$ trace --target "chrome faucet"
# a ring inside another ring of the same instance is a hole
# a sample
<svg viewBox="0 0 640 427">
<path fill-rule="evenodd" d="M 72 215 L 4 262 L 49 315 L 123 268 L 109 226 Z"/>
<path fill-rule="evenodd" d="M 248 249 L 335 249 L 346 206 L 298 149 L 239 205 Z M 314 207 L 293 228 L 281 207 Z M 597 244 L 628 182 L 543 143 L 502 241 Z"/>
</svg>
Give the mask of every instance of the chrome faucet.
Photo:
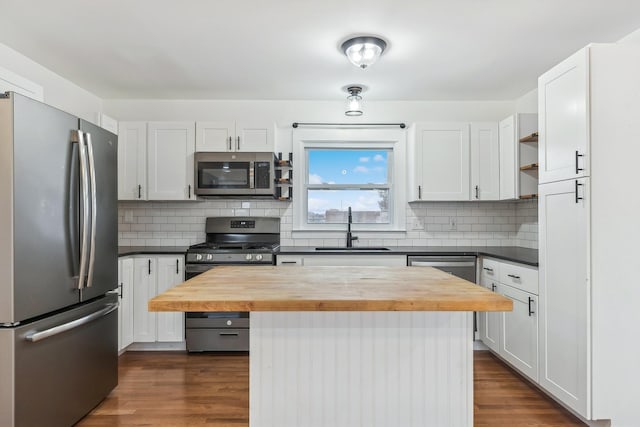
<svg viewBox="0 0 640 427">
<path fill-rule="evenodd" d="M 352 220 L 352 210 L 350 206 L 348 208 L 348 224 L 346 238 L 346 247 L 349 248 L 353 247 L 353 241 L 358 240 L 358 236 L 352 236 L 351 228 Z"/>
</svg>

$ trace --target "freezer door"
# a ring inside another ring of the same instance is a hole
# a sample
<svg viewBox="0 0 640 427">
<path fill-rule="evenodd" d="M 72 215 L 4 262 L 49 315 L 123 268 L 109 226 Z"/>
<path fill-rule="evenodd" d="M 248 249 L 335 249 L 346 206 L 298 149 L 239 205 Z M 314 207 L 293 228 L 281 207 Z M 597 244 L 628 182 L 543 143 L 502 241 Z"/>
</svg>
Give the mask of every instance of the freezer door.
<svg viewBox="0 0 640 427">
<path fill-rule="evenodd" d="M 80 129 L 85 135 L 85 139 L 91 146 L 88 150 L 90 161 L 90 179 L 94 181 L 95 199 L 91 198 L 91 204 L 95 203 L 95 222 L 91 228 L 91 235 L 92 243 L 88 261 L 89 265 L 88 272 L 91 276 L 87 280 L 87 287 L 82 290 L 82 300 L 87 300 L 102 295 L 118 286 L 117 271 L 117 176 L 117 136 L 101 128 L 83 120 L 80 120 Z"/>
<path fill-rule="evenodd" d="M 6 271 L 0 272 L 3 278 L 4 292 L 11 289 L 7 297 L 14 302 L 10 313 L 0 312 L 0 323 L 14 323 L 55 311 L 79 302 L 79 293 L 75 288 L 79 260 L 78 249 L 78 163 L 77 144 L 71 143 L 71 131 L 77 128 L 78 118 L 26 97 L 13 94 L 14 98 L 13 141 L 13 184 L 12 193 L 3 198 L 3 203 L 13 203 L 12 217 L 13 227 L 13 275 Z"/>
<path fill-rule="evenodd" d="M 15 332 L 15 412 L 16 426 L 71 426 L 103 400 L 117 384 L 117 294 L 105 298 L 43 320 L 17 328 Z M 56 333 L 52 328 L 64 328 L 74 321 L 80 324 L 65 331 Z"/>
</svg>

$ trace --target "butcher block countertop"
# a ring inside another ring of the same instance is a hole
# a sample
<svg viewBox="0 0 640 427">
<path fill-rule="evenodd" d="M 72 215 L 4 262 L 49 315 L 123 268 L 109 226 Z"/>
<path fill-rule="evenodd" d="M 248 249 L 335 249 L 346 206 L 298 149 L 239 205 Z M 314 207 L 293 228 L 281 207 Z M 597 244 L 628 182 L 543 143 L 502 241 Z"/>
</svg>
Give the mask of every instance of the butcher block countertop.
<svg viewBox="0 0 640 427">
<path fill-rule="evenodd" d="M 430 267 L 418 268 L 377 266 L 373 267 L 308 267 L 244 266 L 219 266 L 195 277 L 151 299 L 148 304 L 149 311 L 176 311 L 180 312 L 197 311 L 512 311 L 512 300 L 464 280 Z"/>
</svg>

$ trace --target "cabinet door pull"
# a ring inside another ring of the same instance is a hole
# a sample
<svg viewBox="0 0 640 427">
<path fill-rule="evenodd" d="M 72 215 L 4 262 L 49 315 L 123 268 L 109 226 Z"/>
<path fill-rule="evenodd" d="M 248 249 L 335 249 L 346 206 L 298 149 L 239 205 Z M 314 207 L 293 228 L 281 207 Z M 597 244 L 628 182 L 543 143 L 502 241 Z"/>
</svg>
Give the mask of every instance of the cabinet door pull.
<svg viewBox="0 0 640 427">
<path fill-rule="evenodd" d="M 240 150 L 240 136 L 237 136 L 237 150 Z"/>
<path fill-rule="evenodd" d="M 138 199 L 141 199 L 141 185 L 138 185 Z"/>
<path fill-rule="evenodd" d="M 176 274 L 179 274 L 179 259 L 176 259 Z"/>
<path fill-rule="evenodd" d="M 188 188 L 188 197 L 190 200 L 191 196 L 191 186 L 189 183 Z"/>
<path fill-rule="evenodd" d="M 495 292 L 496 290 L 496 285 L 493 283 L 492 282 L 491 288 L 492 292 Z"/>
<path fill-rule="evenodd" d="M 583 185 L 583 184 L 578 182 L 578 180 L 575 180 L 575 202 L 576 204 L 579 203 L 579 200 L 583 200 L 583 197 L 580 197 L 579 194 L 579 187 Z"/>
<path fill-rule="evenodd" d="M 148 274 L 151 275 L 151 259 L 149 259 L 148 262 Z"/>
<path fill-rule="evenodd" d="M 533 311 L 532 306 L 532 305 L 534 301 L 532 297 L 528 297 L 528 314 L 530 318 L 534 313 L 535 315 L 535 311 Z"/>
<path fill-rule="evenodd" d="M 574 173 L 578 174 L 579 172 L 584 170 L 584 169 L 579 167 L 579 158 L 584 156 L 583 154 L 579 154 L 579 152 L 577 149 L 575 152 L 575 168 L 576 172 Z"/>
<path fill-rule="evenodd" d="M 512 278 L 515 279 L 520 279 L 521 277 L 517 275 L 509 274 L 507 276 Z"/>
<path fill-rule="evenodd" d="M 487 271 L 491 272 L 495 271 L 491 268 L 487 267 L 483 267 L 483 269 Z"/>
<path fill-rule="evenodd" d="M 418 199 L 422 199 L 421 194 L 421 187 L 419 184 L 418 189 Z"/>
<path fill-rule="evenodd" d="M 229 151 L 233 150 L 232 149 L 232 138 L 233 137 L 229 136 Z"/>
<path fill-rule="evenodd" d="M 479 199 L 479 187 L 477 184 L 475 187 L 475 198 L 478 199 Z"/>
<path fill-rule="evenodd" d="M 121 282 L 119 287 L 120 289 L 119 298 L 122 299 L 123 297 L 123 282 Z"/>
</svg>

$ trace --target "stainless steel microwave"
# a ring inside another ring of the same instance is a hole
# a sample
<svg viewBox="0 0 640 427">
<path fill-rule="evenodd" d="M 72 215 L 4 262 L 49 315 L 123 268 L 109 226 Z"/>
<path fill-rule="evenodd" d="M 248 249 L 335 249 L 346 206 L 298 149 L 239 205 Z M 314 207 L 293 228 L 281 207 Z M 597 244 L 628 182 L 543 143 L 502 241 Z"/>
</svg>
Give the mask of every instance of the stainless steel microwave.
<svg viewBox="0 0 640 427">
<path fill-rule="evenodd" d="M 275 176 L 274 167 L 274 153 L 263 152 L 196 152 L 194 169 L 195 173 L 195 194 L 201 196 L 273 196 Z"/>
</svg>

